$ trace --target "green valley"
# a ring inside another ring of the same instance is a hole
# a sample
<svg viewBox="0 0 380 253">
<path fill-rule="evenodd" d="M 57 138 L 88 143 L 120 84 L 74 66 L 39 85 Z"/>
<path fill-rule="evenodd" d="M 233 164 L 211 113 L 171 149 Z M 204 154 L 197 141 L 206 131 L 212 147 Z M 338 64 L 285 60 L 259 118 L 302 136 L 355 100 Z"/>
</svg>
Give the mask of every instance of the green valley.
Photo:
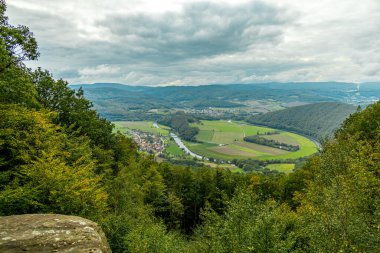
<svg viewBox="0 0 380 253">
<path fill-rule="evenodd" d="M 272 128 L 251 125 L 244 122 L 230 121 L 221 120 L 217 121 L 213 120 L 202 120 L 196 123 L 191 123 L 190 126 L 199 129 L 199 133 L 195 137 L 195 142 L 185 141 L 185 145 L 193 152 L 211 161 L 218 160 L 226 162 L 236 159 L 278 160 L 293 159 L 297 159 L 312 155 L 318 151 L 316 144 L 309 139 L 300 135 L 284 131 L 280 131 Z M 154 123 L 153 121 L 118 121 L 113 123 L 115 124 L 115 131 L 119 131 L 130 136 L 136 135 L 138 132 L 143 133 L 147 133 L 158 136 L 164 140 L 165 150 L 164 154 L 173 157 L 179 157 L 191 159 L 191 156 L 185 154 L 183 150 L 177 146 L 173 140 L 169 137 L 170 128 L 166 126 Z M 253 135 L 258 135 L 268 139 L 280 141 L 287 144 L 299 146 L 299 150 L 292 152 L 282 149 L 248 142 L 243 140 L 247 136 Z M 140 139 L 136 137 L 135 141 L 139 144 Z"/>
<path fill-rule="evenodd" d="M 272 80 L 329 80 L 334 77 L 356 80 L 369 80 L 380 77 L 376 63 L 376 37 L 367 36 L 377 27 L 376 6 L 362 3 L 357 17 L 353 8 L 341 0 L 338 13 L 328 4 L 315 15 L 318 3 L 307 6 L 299 3 L 278 6 L 272 1 L 251 1 L 233 4 L 223 1 L 188 1 L 163 11 L 167 4 L 150 1 L 117 1 L 111 5 L 93 1 L 8 1 L 13 18 L 8 18 L 6 1 L 0 0 L 0 252 L 78 252 L 69 247 L 76 246 L 84 252 L 147 253 L 274 253 L 305 252 L 380 253 L 380 83 L 371 83 L 255 83 Z M 126 81 L 132 85 L 101 84 L 70 86 L 69 82 L 55 77 L 72 78 L 81 82 L 104 81 Z M 323 47 L 326 36 L 318 40 L 318 46 L 309 42 L 324 32 L 338 32 L 330 37 L 328 53 Z M 29 21 L 41 39 L 41 62 L 36 63 L 40 49 L 32 31 L 21 23 Z M 54 218 L 52 225 L 35 217 L 67 215 L 70 223 Z M 368 44 L 372 59 L 361 53 Z M 39 63 L 52 68 L 56 73 L 37 67 Z M 370 30 L 361 30 L 361 16 Z M 239 83 L 226 85 L 211 84 L 219 81 Z M 322 138 L 321 145 L 311 138 Z M 17 219 L 26 214 L 30 219 Z"/>
</svg>

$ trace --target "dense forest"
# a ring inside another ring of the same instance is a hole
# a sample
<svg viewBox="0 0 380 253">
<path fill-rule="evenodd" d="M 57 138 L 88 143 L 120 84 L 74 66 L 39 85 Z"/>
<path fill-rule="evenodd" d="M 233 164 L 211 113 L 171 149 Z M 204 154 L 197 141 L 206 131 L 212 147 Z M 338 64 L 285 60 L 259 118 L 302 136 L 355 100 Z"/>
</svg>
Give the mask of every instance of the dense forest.
<svg viewBox="0 0 380 253">
<path fill-rule="evenodd" d="M 36 40 L 26 26 L 13 26 L 7 21 L 5 1 L 0 1 L 0 215 L 7 215 L 31 213 L 53 213 L 77 215 L 91 219 L 99 223 L 105 231 L 113 252 L 380 252 L 379 226 L 380 222 L 380 102 L 356 112 L 344 122 L 332 141 L 326 143 L 322 152 L 308 160 L 302 168 L 288 175 L 282 174 L 267 175 L 252 173 L 232 173 L 228 170 L 199 167 L 187 167 L 155 162 L 153 158 L 137 152 L 137 148 L 131 140 L 120 134 L 113 132 L 113 125 L 99 116 L 81 90 L 72 90 L 64 80 L 55 80 L 47 70 L 26 68 L 23 61 L 37 59 L 39 55 Z"/>
<path fill-rule="evenodd" d="M 253 124 L 258 124 L 272 127 L 274 128 L 292 131 L 316 138 L 323 138 L 327 136 L 331 136 L 335 130 L 337 130 L 342 123 L 350 114 L 354 112 L 356 108 L 351 105 L 335 102 L 325 102 L 323 103 L 318 103 L 293 107 L 278 111 L 252 116 L 247 121 Z"/>
<path fill-rule="evenodd" d="M 173 114 L 169 114 L 164 116 L 161 116 L 158 121 L 160 123 L 164 125 L 168 126 L 177 133 L 178 133 L 181 138 L 187 141 L 196 141 L 195 135 L 196 136 L 199 132 L 199 128 L 190 126 L 189 123 L 193 123 L 197 121 L 197 119 L 186 113 L 180 111 Z"/>
</svg>

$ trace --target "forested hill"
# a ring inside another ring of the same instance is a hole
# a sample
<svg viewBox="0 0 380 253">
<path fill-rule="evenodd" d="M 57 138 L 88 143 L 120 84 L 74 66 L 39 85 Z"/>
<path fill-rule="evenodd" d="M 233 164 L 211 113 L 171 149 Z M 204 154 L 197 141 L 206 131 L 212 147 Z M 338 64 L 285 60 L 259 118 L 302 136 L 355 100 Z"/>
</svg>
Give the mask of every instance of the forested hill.
<svg viewBox="0 0 380 253">
<path fill-rule="evenodd" d="M 342 123 L 346 118 L 356 110 L 355 106 L 337 102 L 325 102 L 321 103 L 317 103 L 293 107 L 278 111 L 253 116 L 248 120 L 250 123 L 263 125 L 296 132 L 316 138 L 330 136 Z"/>
</svg>

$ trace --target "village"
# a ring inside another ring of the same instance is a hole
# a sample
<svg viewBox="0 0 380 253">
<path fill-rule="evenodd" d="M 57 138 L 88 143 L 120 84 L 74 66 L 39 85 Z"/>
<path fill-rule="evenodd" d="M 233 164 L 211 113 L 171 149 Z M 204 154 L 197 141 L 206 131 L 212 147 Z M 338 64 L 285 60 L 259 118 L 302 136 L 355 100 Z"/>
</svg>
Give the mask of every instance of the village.
<svg viewBox="0 0 380 253">
<path fill-rule="evenodd" d="M 131 132 L 133 139 L 137 144 L 139 146 L 139 150 L 147 152 L 151 154 L 162 154 L 165 149 L 165 143 L 163 137 L 150 133 L 137 130 L 131 130 Z"/>
</svg>

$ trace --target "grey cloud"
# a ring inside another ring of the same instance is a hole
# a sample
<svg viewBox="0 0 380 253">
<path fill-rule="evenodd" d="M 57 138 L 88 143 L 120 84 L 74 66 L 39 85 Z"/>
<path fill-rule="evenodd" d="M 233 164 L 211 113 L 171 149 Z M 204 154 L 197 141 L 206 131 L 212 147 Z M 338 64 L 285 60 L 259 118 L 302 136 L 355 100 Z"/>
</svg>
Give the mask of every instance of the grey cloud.
<svg viewBox="0 0 380 253">
<path fill-rule="evenodd" d="M 76 48 L 80 42 L 78 36 L 78 30 L 75 23 L 71 21 L 69 17 L 64 17 L 60 16 L 50 13 L 42 11 L 36 10 L 23 9 L 21 8 L 13 7 L 8 9 L 11 23 L 14 17 L 18 17 L 17 20 L 21 22 L 23 25 L 27 25 L 34 33 L 40 45 L 44 45 L 40 48 L 43 50 L 54 49 Z M 19 22 L 15 22 L 18 24 Z"/>
<path fill-rule="evenodd" d="M 158 15 L 139 14 L 123 16 L 110 16 L 98 23 L 98 25 L 108 28 L 115 40 L 115 44 L 124 44 L 126 51 L 122 54 L 131 57 L 142 56 L 154 60 L 161 61 L 183 60 L 188 58 L 207 57 L 215 55 L 246 51 L 250 47 L 261 44 L 277 44 L 281 39 L 284 26 L 291 23 L 295 19 L 284 9 L 275 7 L 257 1 L 233 7 L 225 4 L 213 4 L 208 2 L 187 4 L 181 13 L 166 13 Z"/>
<path fill-rule="evenodd" d="M 68 17 L 63 17 L 50 13 L 37 10 L 33 10 L 14 7 L 8 7 L 8 14 L 10 18 L 10 22 L 14 24 L 20 24 L 27 25 L 34 34 L 37 40 L 41 56 L 39 60 L 35 62 L 28 62 L 26 63 L 32 67 L 41 66 L 52 71 L 57 76 L 65 78 L 71 78 L 78 75 L 73 74 L 76 70 L 66 71 L 66 69 L 73 65 L 79 66 L 84 63 L 77 56 L 81 55 L 83 60 L 82 49 L 84 46 L 78 35 L 78 31 L 75 23 L 71 21 Z"/>
<path fill-rule="evenodd" d="M 56 72 L 58 73 L 52 73 L 59 76 L 64 76 L 64 77 L 69 79 L 78 78 L 80 77 L 80 74 L 78 70 L 74 69 L 66 69 L 62 70 Z"/>
<path fill-rule="evenodd" d="M 182 80 L 186 82 L 210 83 L 238 82 L 245 74 L 251 76 L 253 72 L 258 75 L 267 75 L 271 72 L 294 67 L 294 63 L 285 64 L 272 61 L 242 63 L 238 61 L 230 63 L 206 61 L 219 56 L 235 54 L 249 54 L 249 49 L 262 47 L 269 48 L 274 47 L 281 42 L 284 29 L 293 23 L 296 17 L 295 13 L 283 8 L 275 7 L 260 1 L 254 1 L 235 6 L 203 2 L 192 3 L 185 5 L 182 12 L 169 12 L 152 15 L 144 13 L 137 14 L 111 15 L 94 24 L 99 28 L 110 31 L 112 41 L 102 41 L 90 40 L 77 36 L 80 32 L 76 24 L 67 17 L 62 17 L 45 12 L 14 8 L 10 15 L 18 14 L 22 23 L 30 25 L 31 30 L 36 31 L 37 38 L 40 43 L 42 62 L 32 63 L 32 67 L 40 65 L 53 71 L 56 75 L 76 82 L 84 80 L 115 80 L 121 82 L 125 80 L 142 84 L 147 80 L 151 82 L 164 83 Z M 86 72 L 80 70 L 92 68 L 96 70 L 98 66 L 107 64 L 119 68 L 119 72 L 106 75 Z M 184 75 L 193 75 L 194 77 L 184 77 Z"/>
</svg>

